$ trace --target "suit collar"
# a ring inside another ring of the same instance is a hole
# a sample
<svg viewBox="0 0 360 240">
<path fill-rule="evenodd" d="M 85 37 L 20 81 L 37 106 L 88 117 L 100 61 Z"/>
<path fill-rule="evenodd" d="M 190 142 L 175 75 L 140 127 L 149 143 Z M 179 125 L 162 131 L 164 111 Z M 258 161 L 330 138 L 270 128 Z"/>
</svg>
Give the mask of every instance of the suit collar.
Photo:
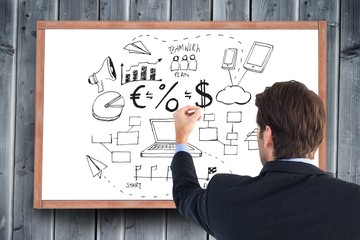
<svg viewBox="0 0 360 240">
<path fill-rule="evenodd" d="M 307 163 L 295 162 L 274 161 L 273 161 L 266 163 L 262 170 L 261 170 L 260 174 L 263 174 L 267 172 L 282 172 L 293 173 L 311 175 L 322 175 L 326 174 L 326 173 L 315 166 L 312 165 Z"/>
</svg>

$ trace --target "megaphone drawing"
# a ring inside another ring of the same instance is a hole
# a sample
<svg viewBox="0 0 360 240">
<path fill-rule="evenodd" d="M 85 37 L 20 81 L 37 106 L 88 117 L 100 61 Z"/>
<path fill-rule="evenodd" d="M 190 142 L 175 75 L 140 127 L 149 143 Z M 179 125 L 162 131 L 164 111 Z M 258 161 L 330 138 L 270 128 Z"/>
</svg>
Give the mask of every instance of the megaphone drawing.
<svg viewBox="0 0 360 240">
<path fill-rule="evenodd" d="M 104 91 L 103 81 L 106 80 L 112 80 L 112 81 L 116 80 L 116 74 L 114 66 L 112 61 L 110 57 L 107 57 L 104 61 L 99 71 L 89 76 L 88 81 L 91 85 L 97 84 L 98 86 L 98 91 L 99 93 L 103 91 Z"/>
</svg>

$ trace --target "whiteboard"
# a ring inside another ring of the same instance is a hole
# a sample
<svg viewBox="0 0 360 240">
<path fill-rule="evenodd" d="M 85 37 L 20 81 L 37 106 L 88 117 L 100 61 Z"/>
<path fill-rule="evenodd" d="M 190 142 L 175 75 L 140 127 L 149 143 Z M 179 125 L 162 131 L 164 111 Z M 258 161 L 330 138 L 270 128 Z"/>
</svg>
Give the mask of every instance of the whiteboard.
<svg viewBox="0 0 360 240">
<path fill-rule="evenodd" d="M 172 117 L 175 110 L 185 105 L 196 105 L 202 107 L 202 119 L 197 123 L 189 140 L 190 148 L 200 185 L 205 189 L 212 176 L 217 173 L 227 173 L 254 176 L 258 175 L 262 167 L 260 162 L 256 138 L 257 134 L 255 96 L 275 82 L 293 80 L 300 81 L 315 92 L 319 93 L 319 29 L 228 29 L 224 28 L 208 29 L 175 29 L 150 28 L 128 29 L 124 22 L 121 28 L 49 28 L 43 30 L 44 42 L 43 55 L 41 181 L 41 202 L 73 202 L 91 201 L 95 203 L 105 201 L 172 202 L 172 175 L 170 167 L 174 153 L 175 131 Z M 315 161 L 319 166 L 319 157 L 317 153 Z"/>
</svg>

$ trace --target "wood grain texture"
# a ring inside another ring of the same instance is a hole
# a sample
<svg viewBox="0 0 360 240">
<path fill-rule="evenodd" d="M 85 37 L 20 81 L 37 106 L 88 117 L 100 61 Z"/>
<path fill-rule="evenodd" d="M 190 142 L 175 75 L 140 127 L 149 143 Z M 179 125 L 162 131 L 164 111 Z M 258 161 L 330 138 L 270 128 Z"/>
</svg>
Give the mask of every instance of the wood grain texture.
<svg viewBox="0 0 360 240">
<path fill-rule="evenodd" d="M 249 21 L 250 17 L 250 0 L 214 0 L 213 3 L 213 20 L 216 21 L 232 21 L 236 20 L 245 21 Z"/>
<path fill-rule="evenodd" d="M 116 239 L 120 240 L 125 239 L 125 210 L 113 209 L 108 209 L 104 210 L 98 210 L 97 221 L 97 234 L 96 239 L 99 240 L 112 240 Z"/>
<path fill-rule="evenodd" d="M 283 21 L 298 20 L 298 0 L 289 0 L 285 1 L 281 0 L 257 0 L 252 2 L 252 6 L 251 21 Z"/>
<path fill-rule="evenodd" d="M 168 218 L 167 223 L 167 234 L 166 239 L 190 240 L 206 240 L 207 238 L 207 233 L 202 229 L 196 225 L 188 221 L 181 215 L 175 210 L 168 210 L 167 213 Z"/>
<path fill-rule="evenodd" d="M 360 23 L 359 19 L 360 13 L 360 2 L 355 0 L 341 1 L 341 16 L 340 71 L 339 108 L 339 130 L 338 153 L 338 177 L 344 180 L 360 184 L 360 112 L 359 108 L 360 104 Z"/>
<path fill-rule="evenodd" d="M 129 0 L 117 1 L 119 0 L 100 0 L 99 7 L 100 17 L 99 15 L 100 20 L 112 20 L 110 21 L 119 20 L 128 20 L 129 18 L 129 4 L 130 4 Z"/>
<path fill-rule="evenodd" d="M 211 4 L 210 0 L 172 0 L 171 13 L 171 20 L 174 21 L 187 20 L 196 21 L 194 20 L 201 21 L 206 21 L 211 20 Z"/>
<path fill-rule="evenodd" d="M 338 121 L 338 108 L 339 62 L 339 35 L 340 5 L 339 1 L 333 0 L 329 1 L 325 0 L 300 0 L 300 20 L 308 20 L 312 21 L 317 20 L 327 20 L 327 134 L 326 138 L 327 142 L 326 152 L 327 164 L 327 172 L 328 172 L 334 175 L 337 171 L 337 143 Z"/>
<path fill-rule="evenodd" d="M 130 20 L 133 21 L 169 21 L 170 19 L 170 0 L 131 0 L 130 3 Z"/>
<path fill-rule="evenodd" d="M 85 240 L 89 240 L 96 239 L 95 231 L 90 231 L 95 229 L 95 210 L 57 210 L 55 213 L 55 240 L 70 239 Z"/>
<path fill-rule="evenodd" d="M 0 239 L 10 239 L 12 236 L 12 226 L 13 217 L 12 213 L 13 207 L 13 188 L 14 144 L 15 122 L 15 104 L 16 76 L 15 72 L 16 68 L 16 33 L 17 25 L 16 18 L 17 2 L 10 0 L 0 1 L 0 104 L 0 177 L 0 187 L 2 194 L 0 194 Z"/>
<path fill-rule="evenodd" d="M 17 61 L 16 118 L 15 149 L 14 209 L 13 239 L 52 239 L 53 231 L 53 210 L 37 211 L 33 209 L 33 198 L 34 144 L 34 124 L 35 102 L 35 84 L 36 20 L 52 20 L 56 18 L 56 7 L 53 1 L 45 0 L 25 0 L 19 2 L 18 9 L 18 24 Z"/>
<path fill-rule="evenodd" d="M 173 236 L 185 239 L 196 239 L 200 236 L 195 227 L 184 220 L 173 210 L 126 210 L 55 210 L 56 230 L 54 226 L 54 210 L 32 210 L 34 119 L 35 57 L 35 22 L 39 19 L 56 20 L 58 12 L 63 20 L 142 20 L 167 21 L 173 19 L 203 20 L 207 16 L 215 20 L 313 20 L 326 19 L 328 23 L 328 125 L 328 171 L 332 173 L 338 171 L 338 177 L 348 181 L 360 183 L 360 166 L 359 153 L 360 140 L 359 91 L 360 71 L 359 48 L 360 44 L 359 19 L 360 14 L 359 1 L 351 0 L 339 0 L 293 0 L 289 1 L 275 0 L 225 0 L 193 1 L 189 1 L 191 6 L 187 7 L 179 0 L 90 0 L 86 1 L 62 0 L 24 0 L 20 1 L 2 0 L 0 4 L 0 158 L 0 188 L 3 193 L 0 198 L 0 239 L 59 239 L 76 236 L 81 239 L 169 239 Z M 206 6 L 210 2 L 208 13 L 204 15 L 208 7 L 197 10 L 196 5 Z M 13 204 L 11 201 L 12 191 L 14 195 Z M 337 115 L 339 119 L 336 124 Z"/>
<path fill-rule="evenodd" d="M 166 214 L 165 210 L 127 210 L 125 216 L 126 221 L 125 232 L 125 239 L 150 240 L 157 240 L 166 239 L 165 227 L 166 221 Z"/>
<path fill-rule="evenodd" d="M 59 19 L 64 20 L 98 20 L 98 1 L 96 0 L 59 0 Z"/>
<path fill-rule="evenodd" d="M 95 227 L 96 219 L 96 210 L 87 209 L 85 210 L 67 210 L 61 209 L 55 211 L 55 239 L 95 239 L 96 225 Z M 88 20 L 86 21 L 94 20 L 98 20 L 98 2 L 95 0 L 80 0 L 76 1 L 66 0 L 60 0 L 59 5 L 59 20 Z"/>
</svg>

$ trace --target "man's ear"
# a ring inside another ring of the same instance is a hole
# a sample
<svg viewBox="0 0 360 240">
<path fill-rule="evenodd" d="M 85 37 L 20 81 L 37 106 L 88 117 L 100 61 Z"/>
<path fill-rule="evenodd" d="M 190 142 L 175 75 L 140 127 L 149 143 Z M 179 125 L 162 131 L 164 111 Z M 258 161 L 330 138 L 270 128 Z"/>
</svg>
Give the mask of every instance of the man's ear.
<svg viewBox="0 0 360 240">
<path fill-rule="evenodd" d="M 264 147 L 265 148 L 273 148 L 273 140 L 272 131 L 270 127 L 271 126 L 266 125 L 265 129 L 263 133 Z"/>
</svg>

